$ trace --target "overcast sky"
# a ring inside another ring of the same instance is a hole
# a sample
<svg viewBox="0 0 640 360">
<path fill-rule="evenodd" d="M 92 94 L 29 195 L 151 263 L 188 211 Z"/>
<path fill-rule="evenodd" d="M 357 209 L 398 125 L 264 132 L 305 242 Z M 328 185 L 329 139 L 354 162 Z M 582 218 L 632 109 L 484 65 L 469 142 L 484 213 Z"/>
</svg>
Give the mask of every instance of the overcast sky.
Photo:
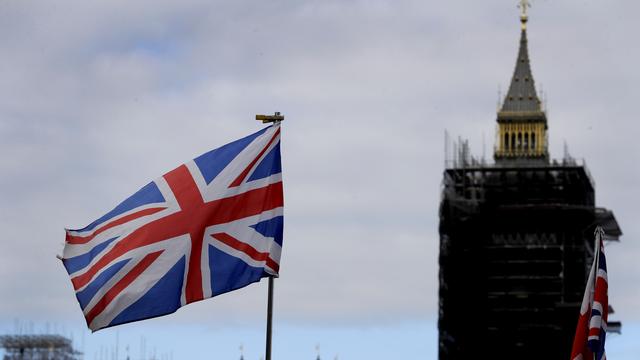
<svg viewBox="0 0 640 360">
<path fill-rule="evenodd" d="M 444 130 L 470 140 L 474 154 L 492 156 L 498 89 L 507 90 L 517 52 L 520 25 L 515 0 L 467 1 L 382 0 L 264 1 L 159 0 L 65 1 L 0 0 L 0 303 L 0 333 L 12 332 L 20 324 L 42 332 L 48 325 L 79 337 L 85 325 L 68 277 L 55 255 L 62 252 L 64 227 L 77 228 L 90 223 L 152 179 L 199 154 L 260 129 L 254 114 L 284 112 L 282 143 L 286 226 L 280 278 L 276 282 L 276 353 L 279 359 L 312 359 L 317 341 L 325 358 L 386 359 L 401 355 L 432 359 L 436 354 L 438 213 L 444 154 Z M 613 209 L 624 233 L 621 243 L 607 246 L 611 302 L 627 333 L 608 342 L 610 358 L 639 353 L 640 295 L 639 159 L 640 50 L 636 39 L 638 3 L 630 1 L 533 1 L 529 25 L 529 48 L 536 85 L 547 95 L 551 157 L 561 158 L 565 140 L 572 156 L 585 159 L 596 183 L 596 205 Z M 257 360 L 261 349 L 266 287 L 262 284 L 185 307 L 169 317 L 119 327 L 121 345 L 130 344 L 131 355 L 138 354 L 142 333 L 161 352 L 174 351 L 175 359 L 236 358 L 238 344 L 244 342 L 248 358 Z M 81 336 L 89 359 L 98 358 L 99 347 L 113 344 L 116 330 Z"/>
</svg>

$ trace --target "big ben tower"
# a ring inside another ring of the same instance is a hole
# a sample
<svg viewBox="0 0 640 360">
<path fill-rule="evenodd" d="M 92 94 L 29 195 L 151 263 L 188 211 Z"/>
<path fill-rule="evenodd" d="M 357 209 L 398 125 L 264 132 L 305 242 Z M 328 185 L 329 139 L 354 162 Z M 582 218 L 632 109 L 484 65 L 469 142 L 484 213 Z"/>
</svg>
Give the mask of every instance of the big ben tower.
<svg viewBox="0 0 640 360">
<path fill-rule="evenodd" d="M 612 212 L 595 204 L 595 185 L 585 164 L 565 155 L 564 159 L 552 160 L 548 150 L 548 126 L 547 117 L 536 90 L 528 49 L 528 1 L 521 0 L 519 49 L 509 88 L 497 113 L 497 132 L 493 165 L 470 157 L 466 141 L 457 145 L 444 170 L 442 201 L 440 205 L 439 302 L 439 360 L 487 358 L 498 359 L 568 359 L 574 334 L 588 269 L 593 255 L 593 233 L 596 226 L 603 226 L 609 241 L 617 241 L 622 233 Z M 619 323 L 609 322 L 609 331 L 615 331 Z"/>
</svg>

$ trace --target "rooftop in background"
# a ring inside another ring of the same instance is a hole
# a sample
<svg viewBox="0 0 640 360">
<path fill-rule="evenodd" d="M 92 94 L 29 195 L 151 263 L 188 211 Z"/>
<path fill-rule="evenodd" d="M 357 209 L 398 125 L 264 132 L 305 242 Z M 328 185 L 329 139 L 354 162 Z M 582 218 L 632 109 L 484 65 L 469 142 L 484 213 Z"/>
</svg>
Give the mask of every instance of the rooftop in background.
<svg viewBox="0 0 640 360">
<path fill-rule="evenodd" d="M 0 347 L 6 351 L 2 360 L 36 360 L 45 359 L 68 360 L 76 360 L 81 358 L 82 353 L 74 349 L 71 340 L 61 335 L 5 335 L 0 337 Z"/>
</svg>

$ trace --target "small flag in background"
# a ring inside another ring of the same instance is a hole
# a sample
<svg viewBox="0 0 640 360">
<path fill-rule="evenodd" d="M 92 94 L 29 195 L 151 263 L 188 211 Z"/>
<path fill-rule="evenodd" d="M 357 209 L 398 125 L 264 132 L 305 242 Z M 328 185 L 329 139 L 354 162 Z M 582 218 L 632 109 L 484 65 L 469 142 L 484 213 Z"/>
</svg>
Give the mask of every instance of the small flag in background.
<svg viewBox="0 0 640 360">
<path fill-rule="evenodd" d="M 594 259 L 585 291 L 582 304 L 571 355 L 571 360 L 605 360 L 605 341 L 607 325 L 608 309 L 608 283 L 606 263 L 603 238 L 604 238 L 604 232 L 599 226 L 596 230 L 596 243 Z"/>
<path fill-rule="evenodd" d="M 67 230 L 62 262 L 68 273 L 89 328 L 94 330 L 171 313 L 184 305 L 243 287 L 268 276 L 277 276 L 282 244 L 283 222 L 283 193 L 280 151 L 280 124 L 276 123 L 263 130 L 204 154 L 151 182 L 106 214 L 86 227 L 78 230 Z"/>
</svg>

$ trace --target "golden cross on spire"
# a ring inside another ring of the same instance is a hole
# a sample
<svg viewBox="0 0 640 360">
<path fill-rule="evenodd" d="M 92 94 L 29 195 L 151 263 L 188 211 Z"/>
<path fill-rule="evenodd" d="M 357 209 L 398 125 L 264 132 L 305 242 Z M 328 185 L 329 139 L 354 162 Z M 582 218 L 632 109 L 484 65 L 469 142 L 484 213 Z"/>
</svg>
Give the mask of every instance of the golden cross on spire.
<svg viewBox="0 0 640 360">
<path fill-rule="evenodd" d="M 520 15 L 523 30 L 526 29 L 526 23 L 528 19 L 527 10 L 527 9 L 531 7 L 530 1 L 528 0 L 519 0 L 519 4 L 518 6 L 521 10 L 521 17 Z"/>
</svg>

